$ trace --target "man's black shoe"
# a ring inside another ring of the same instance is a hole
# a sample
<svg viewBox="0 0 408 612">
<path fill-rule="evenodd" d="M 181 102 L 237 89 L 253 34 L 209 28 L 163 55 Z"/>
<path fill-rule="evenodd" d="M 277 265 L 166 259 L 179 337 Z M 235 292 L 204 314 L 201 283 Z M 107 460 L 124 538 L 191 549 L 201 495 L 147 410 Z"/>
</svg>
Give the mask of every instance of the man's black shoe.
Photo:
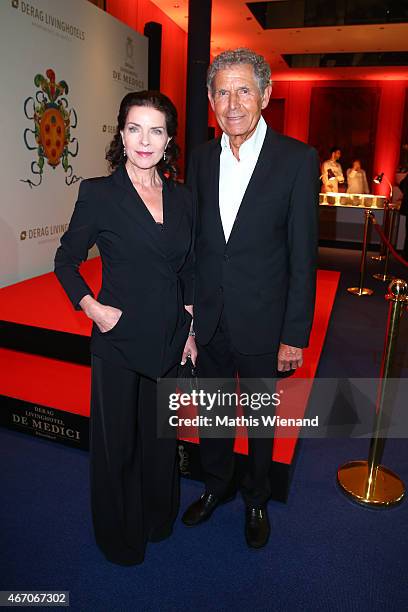
<svg viewBox="0 0 408 612">
<path fill-rule="evenodd" d="M 219 498 L 213 494 L 205 491 L 200 498 L 188 507 L 182 517 L 182 522 L 187 526 L 194 526 L 200 524 L 210 518 L 215 509 L 220 505 L 226 503 L 234 498 L 234 494 L 226 498 Z"/>
<path fill-rule="evenodd" d="M 245 535 L 248 546 L 254 548 L 260 548 L 266 545 L 268 541 L 270 533 L 270 525 L 266 506 L 257 507 L 249 506 L 246 509 L 245 531 Z"/>
</svg>

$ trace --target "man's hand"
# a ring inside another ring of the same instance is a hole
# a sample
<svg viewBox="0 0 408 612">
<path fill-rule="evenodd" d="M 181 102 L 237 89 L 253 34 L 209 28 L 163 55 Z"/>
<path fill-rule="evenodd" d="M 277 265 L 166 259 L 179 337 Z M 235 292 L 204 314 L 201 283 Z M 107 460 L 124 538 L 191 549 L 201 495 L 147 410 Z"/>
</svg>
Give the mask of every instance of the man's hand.
<svg viewBox="0 0 408 612">
<path fill-rule="evenodd" d="M 302 366 L 303 362 L 303 349 L 286 345 L 288 344 L 281 343 L 279 348 L 278 357 L 278 371 L 285 372 Z"/>
<path fill-rule="evenodd" d="M 197 352 L 197 349 L 195 339 L 193 336 L 189 336 L 186 342 L 183 352 L 182 356 L 181 365 L 185 364 L 188 356 L 190 356 L 192 362 L 195 367 L 198 350 Z"/>
</svg>

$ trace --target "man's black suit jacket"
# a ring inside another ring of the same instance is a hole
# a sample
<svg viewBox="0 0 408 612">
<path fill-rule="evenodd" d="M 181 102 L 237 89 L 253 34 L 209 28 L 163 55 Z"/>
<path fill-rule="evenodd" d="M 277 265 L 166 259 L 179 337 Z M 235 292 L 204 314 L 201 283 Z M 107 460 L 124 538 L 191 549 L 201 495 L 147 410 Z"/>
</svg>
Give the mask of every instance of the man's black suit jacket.
<svg viewBox="0 0 408 612">
<path fill-rule="evenodd" d="M 97 299 L 103 304 L 120 308 L 123 312 L 118 322 L 110 331 L 103 333 L 94 324 L 91 342 L 91 352 L 122 367 L 134 370 L 152 378 L 161 376 L 180 360 L 183 347 L 188 335 L 191 319 L 183 304 L 192 304 L 193 297 L 192 274 L 192 204 L 190 192 L 186 187 L 163 178 L 163 196 L 164 230 L 159 228 L 130 181 L 125 166 L 121 165 L 112 175 L 82 181 L 76 206 L 67 231 L 63 236 L 55 258 L 55 272 L 75 308 L 86 294 L 93 295 L 79 271 L 80 263 L 87 259 L 88 251 L 96 242 L 102 259 L 102 287 Z"/>
<path fill-rule="evenodd" d="M 277 351 L 280 342 L 301 348 L 307 346 L 314 313 L 318 227 L 319 163 L 316 150 L 299 141 L 279 134 L 268 128 L 258 160 L 240 207 L 229 240 L 225 241 L 219 210 L 219 176 L 221 147 L 219 138 L 204 144 L 192 153 L 189 170 L 189 183 L 192 189 L 197 211 L 195 254 L 196 261 L 195 272 L 194 323 L 198 343 L 207 344 L 215 332 L 223 307 L 234 347 L 243 354 L 263 354 Z"/>
</svg>

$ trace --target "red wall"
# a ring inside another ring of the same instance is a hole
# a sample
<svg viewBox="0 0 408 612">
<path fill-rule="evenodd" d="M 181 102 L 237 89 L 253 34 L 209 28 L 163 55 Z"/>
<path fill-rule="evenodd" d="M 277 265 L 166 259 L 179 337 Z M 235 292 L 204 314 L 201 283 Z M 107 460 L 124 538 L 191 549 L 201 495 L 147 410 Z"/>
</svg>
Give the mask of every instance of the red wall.
<svg viewBox="0 0 408 612">
<path fill-rule="evenodd" d="M 392 181 L 399 157 L 404 108 L 405 93 L 408 83 L 404 81 L 311 81 L 274 82 L 272 97 L 283 99 L 285 108 L 284 125 L 284 133 L 307 143 L 309 134 L 311 94 L 313 87 L 378 87 L 380 91 L 380 101 L 378 113 L 376 137 L 373 144 L 374 172 L 383 171 Z M 106 0 L 106 8 L 109 13 L 142 34 L 146 22 L 153 21 L 161 23 L 163 28 L 162 47 L 161 90 L 173 100 L 179 113 L 179 132 L 178 141 L 183 151 L 185 138 L 186 65 L 187 61 L 187 34 L 165 15 L 158 7 L 148 0 Z M 387 195 L 388 189 L 385 183 L 376 187 L 377 192 Z M 216 127 L 215 117 L 209 112 L 209 125 Z M 184 160 L 180 159 L 180 168 L 183 169 Z M 220 130 L 216 128 L 216 134 L 220 135 Z"/>
<path fill-rule="evenodd" d="M 380 91 L 380 101 L 377 119 L 377 127 L 374 148 L 374 160 L 373 169 L 374 173 L 384 172 L 389 179 L 393 181 L 400 154 L 405 94 L 408 85 L 407 81 L 324 81 L 278 82 L 274 83 L 272 95 L 275 98 L 282 98 L 286 99 L 285 110 L 285 134 L 307 142 L 309 134 L 311 94 L 313 87 L 339 87 L 343 88 L 378 87 Z M 375 187 L 372 191 L 385 195 L 390 194 L 385 180 L 381 185 Z M 326 120 L 322 116 L 321 121 Z"/>
<path fill-rule="evenodd" d="M 106 8 L 107 12 L 143 35 L 145 22 L 154 21 L 162 24 L 162 55 L 161 78 L 161 91 L 170 97 L 177 109 L 179 117 L 178 142 L 183 152 L 184 148 L 185 130 L 186 71 L 187 57 L 187 34 L 163 13 L 158 7 L 148 0 L 106 0 Z M 181 171 L 184 165 L 183 157 L 179 161 Z"/>
<path fill-rule="evenodd" d="M 302 81 L 294 82 L 273 82 L 272 98 L 279 98 L 285 100 L 285 110 L 284 133 L 294 138 L 307 142 L 309 129 L 309 116 L 311 92 L 313 82 Z"/>
<path fill-rule="evenodd" d="M 402 81 L 388 81 L 383 83 L 377 122 L 377 132 L 374 165 L 375 172 L 384 172 L 391 182 L 394 183 L 395 172 L 398 165 L 400 154 L 405 96 L 406 88 L 408 84 Z M 385 195 L 389 194 L 388 186 L 384 180 L 377 188 L 376 192 Z"/>
</svg>

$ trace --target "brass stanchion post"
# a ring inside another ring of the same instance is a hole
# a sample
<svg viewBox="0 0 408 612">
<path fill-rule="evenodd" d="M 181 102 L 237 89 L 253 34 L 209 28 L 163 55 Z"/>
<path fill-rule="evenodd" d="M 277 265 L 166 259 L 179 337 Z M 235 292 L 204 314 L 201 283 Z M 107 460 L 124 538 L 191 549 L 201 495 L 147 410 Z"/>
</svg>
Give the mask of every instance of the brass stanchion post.
<svg viewBox="0 0 408 612">
<path fill-rule="evenodd" d="M 401 501 L 405 494 L 404 482 L 394 473 L 380 464 L 386 439 L 381 434 L 381 430 L 384 412 L 384 407 L 387 401 L 387 390 L 398 333 L 400 318 L 408 303 L 408 285 L 404 280 L 396 279 L 391 282 L 386 299 L 390 301 L 385 344 L 382 361 L 377 401 L 375 424 L 373 436 L 371 440 L 368 461 L 353 461 L 346 464 L 338 470 L 337 479 L 344 493 L 357 502 L 368 506 L 381 507 L 388 507 Z"/>
<path fill-rule="evenodd" d="M 382 228 L 385 235 L 388 235 L 389 221 L 390 221 L 389 216 L 389 201 L 387 200 L 384 207 Z M 384 261 L 386 257 L 386 249 L 384 243 L 380 242 L 380 247 L 379 254 L 371 256 L 371 259 L 375 261 Z"/>
<path fill-rule="evenodd" d="M 358 296 L 369 295 L 373 295 L 373 290 L 369 288 L 364 288 L 364 281 L 366 262 L 368 239 L 369 222 L 371 214 L 372 214 L 370 210 L 365 210 L 365 218 L 364 231 L 363 244 L 360 265 L 360 280 L 359 287 L 351 287 L 346 290 L 351 293 Z"/>
<path fill-rule="evenodd" d="M 384 282 L 388 282 L 392 280 L 393 276 L 388 274 L 388 268 L 390 252 L 388 245 L 386 245 L 385 252 L 385 258 L 384 269 L 383 273 L 377 273 L 373 274 L 373 278 Z M 392 241 L 393 232 L 394 228 L 395 212 L 394 208 L 390 208 L 389 211 L 388 232 L 387 237 L 390 242 Z"/>
</svg>

